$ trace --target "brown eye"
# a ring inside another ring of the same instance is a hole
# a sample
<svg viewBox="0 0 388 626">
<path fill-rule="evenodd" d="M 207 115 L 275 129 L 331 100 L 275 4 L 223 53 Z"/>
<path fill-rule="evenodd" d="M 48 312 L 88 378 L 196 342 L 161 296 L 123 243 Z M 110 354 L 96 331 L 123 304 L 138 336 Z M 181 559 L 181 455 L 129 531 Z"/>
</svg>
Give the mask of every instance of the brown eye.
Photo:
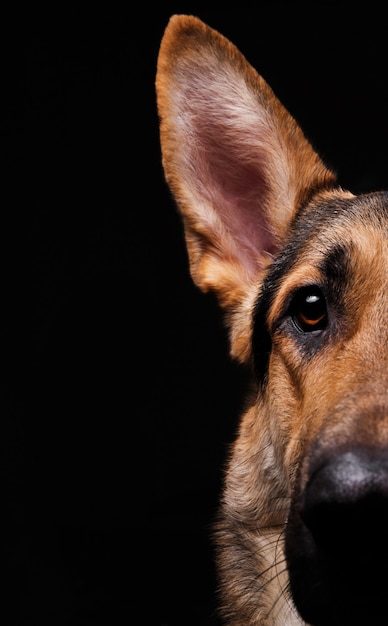
<svg viewBox="0 0 388 626">
<path fill-rule="evenodd" d="M 291 315 L 294 322 L 298 329 L 305 333 L 320 330 L 326 327 L 327 321 L 327 310 L 325 297 L 318 287 L 306 287 L 299 290 L 292 301 L 292 310 Z"/>
</svg>

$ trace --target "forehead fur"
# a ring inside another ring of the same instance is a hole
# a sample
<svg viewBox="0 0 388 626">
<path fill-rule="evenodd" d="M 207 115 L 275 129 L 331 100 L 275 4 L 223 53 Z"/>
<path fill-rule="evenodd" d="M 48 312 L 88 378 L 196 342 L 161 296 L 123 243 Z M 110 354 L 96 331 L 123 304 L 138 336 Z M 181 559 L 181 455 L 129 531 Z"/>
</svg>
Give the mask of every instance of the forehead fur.
<svg viewBox="0 0 388 626">
<path fill-rule="evenodd" d="M 344 197 L 340 198 L 336 195 L 325 194 L 301 209 L 297 215 L 291 228 L 288 240 L 273 263 L 266 280 L 266 286 L 275 288 L 275 283 L 295 266 L 304 263 L 319 264 L 336 245 L 349 245 L 354 242 L 356 248 L 373 253 L 378 240 L 385 241 L 387 237 L 388 217 L 388 193 L 382 192 L 357 196 Z"/>
</svg>

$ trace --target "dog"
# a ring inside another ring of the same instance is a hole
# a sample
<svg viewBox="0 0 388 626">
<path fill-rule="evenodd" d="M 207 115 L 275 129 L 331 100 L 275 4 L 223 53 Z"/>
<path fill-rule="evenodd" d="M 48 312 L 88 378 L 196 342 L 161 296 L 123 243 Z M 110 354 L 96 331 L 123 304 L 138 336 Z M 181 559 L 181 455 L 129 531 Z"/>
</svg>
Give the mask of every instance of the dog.
<svg viewBox="0 0 388 626">
<path fill-rule="evenodd" d="M 299 126 L 268 85 L 231 42 L 193 15 L 173 15 L 166 26 L 157 60 L 156 91 L 163 168 L 166 180 L 180 213 L 193 282 L 203 291 L 216 294 L 228 334 L 231 357 L 246 366 L 250 376 L 248 397 L 228 459 L 218 515 L 214 527 L 215 551 L 219 580 L 219 610 L 223 623 L 238 626 L 349 626 L 387 623 L 388 553 L 388 192 L 355 195 L 339 186 L 335 172 L 325 164 Z"/>
</svg>

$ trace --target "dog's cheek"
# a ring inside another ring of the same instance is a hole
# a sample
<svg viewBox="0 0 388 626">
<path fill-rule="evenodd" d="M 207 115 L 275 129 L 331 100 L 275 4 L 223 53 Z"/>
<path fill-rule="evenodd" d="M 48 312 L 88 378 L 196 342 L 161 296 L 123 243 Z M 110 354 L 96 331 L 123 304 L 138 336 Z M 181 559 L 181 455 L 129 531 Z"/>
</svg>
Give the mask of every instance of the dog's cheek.
<svg viewBox="0 0 388 626">
<path fill-rule="evenodd" d="M 260 398 L 251 405 L 242 417 L 239 427 L 239 434 L 232 447 L 225 479 L 225 489 L 223 497 L 223 506 L 227 519 L 238 523 L 238 534 L 243 527 L 255 528 L 255 532 L 262 527 L 284 524 L 287 516 L 288 498 L 288 481 L 287 476 L 279 462 L 277 449 L 272 440 L 270 429 L 270 421 L 264 401 Z"/>
</svg>

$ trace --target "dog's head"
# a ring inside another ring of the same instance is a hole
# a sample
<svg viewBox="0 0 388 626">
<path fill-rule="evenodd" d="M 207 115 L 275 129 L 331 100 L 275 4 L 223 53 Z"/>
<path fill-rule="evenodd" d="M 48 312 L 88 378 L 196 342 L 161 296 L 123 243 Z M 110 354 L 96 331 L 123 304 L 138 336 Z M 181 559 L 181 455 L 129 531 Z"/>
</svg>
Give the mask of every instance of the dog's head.
<svg viewBox="0 0 388 626">
<path fill-rule="evenodd" d="M 381 623 L 385 606 L 384 592 L 388 577 L 381 565 L 388 556 L 388 543 L 384 531 L 388 518 L 387 323 L 388 249 L 387 228 L 388 194 L 378 193 L 356 196 L 338 186 L 335 175 L 320 158 L 264 80 L 229 41 L 194 17 L 174 15 L 165 32 L 158 59 L 157 88 L 163 162 L 166 177 L 182 216 L 193 280 L 204 291 L 215 291 L 224 312 L 233 357 L 252 367 L 253 391 L 228 465 L 218 533 L 224 614 L 233 624 L 301 624 L 304 620 L 316 626 Z M 297 613 L 287 598 L 290 589 Z"/>
</svg>

